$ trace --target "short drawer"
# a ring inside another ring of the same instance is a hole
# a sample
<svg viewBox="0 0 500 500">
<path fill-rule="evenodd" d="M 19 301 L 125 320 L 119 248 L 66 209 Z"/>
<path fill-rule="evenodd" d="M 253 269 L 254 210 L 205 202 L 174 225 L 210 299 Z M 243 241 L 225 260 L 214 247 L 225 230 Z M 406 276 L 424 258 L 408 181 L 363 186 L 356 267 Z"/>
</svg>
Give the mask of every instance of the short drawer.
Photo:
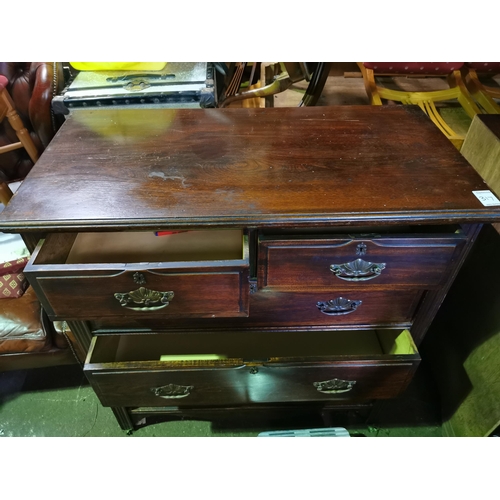
<svg viewBox="0 0 500 500">
<path fill-rule="evenodd" d="M 248 316 L 248 274 L 249 262 L 247 237 L 240 231 L 193 231 L 157 237 L 154 233 L 91 233 L 51 235 L 38 246 L 25 270 L 25 274 L 37 293 L 51 319 L 91 320 L 97 318 L 204 318 Z"/>
<path fill-rule="evenodd" d="M 295 401 L 349 400 L 356 401 L 397 397 L 409 383 L 420 358 L 408 331 L 390 330 L 340 332 L 270 332 L 266 333 L 232 332 L 206 334 L 190 333 L 179 334 L 113 335 L 94 337 L 84 370 L 103 405 L 130 407 L 142 406 L 159 407 L 214 406 Z"/>
<path fill-rule="evenodd" d="M 447 276 L 447 270 L 459 246 L 465 241 L 461 234 L 439 235 L 401 235 L 373 237 L 328 236 L 311 238 L 312 237 L 262 236 L 259 241 L 258 283 L 260 288 L 279 288 L 285 290 L 299 290 L 343 288 L 349 288 L 361 285 L 366 287 L 389 286 L 421 287 L 430 288 L 439 286 Z"/>
<path fill-rule="evenodd" d="M 354 289 L 349 291 L 337 292 L 313 292 L 305 293 L 268 290 L 262 290 L 252 295 L 251 299 L 252 309 L 252 314 L 246 323 L 253 325 L 316 327 L 320 326 L 341 327 L 351 325 L 371 327 L 398 325 L 410 325 L 412 321 L 423 294 L 421 290 L 415 289 L 394 291 L 390 290 L 367 290 Z"/>
</svg>

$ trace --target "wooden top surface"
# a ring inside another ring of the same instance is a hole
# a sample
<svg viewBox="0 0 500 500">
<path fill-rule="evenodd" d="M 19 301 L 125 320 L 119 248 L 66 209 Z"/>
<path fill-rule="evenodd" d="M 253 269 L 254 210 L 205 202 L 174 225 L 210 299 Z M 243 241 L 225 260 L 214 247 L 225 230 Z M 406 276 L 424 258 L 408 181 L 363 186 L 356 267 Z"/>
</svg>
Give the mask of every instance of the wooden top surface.
<svg viewBox="0 0 500 500">
<path fill-rule="evenodd" d="M 0 217 L 0 230 L 6 231 L 130 229 L 197 226 L 218 226 L 222 227 L 327 225 L 356 223 L 427 222 L 486 222 L 500 220 L 500 207 L 484 207 L 471 191 L 489 189 L 479 175 L 418 108 L 397 106 L 336 106 L 307 108 L 146 110 L 136 109 L 79 110 L 68 118 Z"/>
</svg>

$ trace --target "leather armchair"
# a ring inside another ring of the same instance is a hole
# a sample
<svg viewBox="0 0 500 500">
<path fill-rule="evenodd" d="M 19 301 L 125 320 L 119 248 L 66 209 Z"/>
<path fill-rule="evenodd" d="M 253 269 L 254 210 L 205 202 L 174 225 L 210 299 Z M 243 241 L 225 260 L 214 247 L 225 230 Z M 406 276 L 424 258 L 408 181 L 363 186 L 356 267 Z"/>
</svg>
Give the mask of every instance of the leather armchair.
<svg viewBox="0 0 500 500">
<path fill-rule="evenodd" d="M 0 62 L 0 74 L 4 75 L 9 81 L 8 90 L 13 100 L 17 110 L 35 145 L 41 154 L 55 134 L 60 124 L 52 112 L 51 107 L 52 98 L 63 90 L 64 82 L 62 64 L 50 62 Z M 19 149 L 0 155 L 0 181 L 11 181 L 23 179 L 29 172 L 34 165 L 24 149 Z M 15 133 L 6 119 L 0 125 L 0 146 L 17 141 Z"/>
<path fill-rule="evenodd" d="M 73 337 L 65 325 L 51 323 L 44 313 L 31 286 L 23 295 L 17 298 L 11 298 L 11 292 L 0 299 L 0 371 L 25 369 L 75 363 L 78 357 L 82 359 L 82 353 L 76 353 L 72 347 Z M 64 83 L 61 63 L 32 62 L 20 63 L 10 63 L 0 62 L 0 73 L 9 80 L 8 90 L 16 108 L 40 155 L 53 137 L 59 125 L 51 111 L 52 97 L 62 90 Z M 0 155 L 0 212 L 13 194 L 7 184 L 14 185 L 12 181 L 24 179 L 34 165 L 25 149 L 17 149 Z M 8 144 L 17 141 L 17 136 L 5 118 L 0 124 L 0 145 Z M 0 280 L 0 293 L 13 284 L 14 274 L 8 274 L 8 280 Z M 7 235 L 0 234 L 0 248 L 8 241 Z"/>
</svg>

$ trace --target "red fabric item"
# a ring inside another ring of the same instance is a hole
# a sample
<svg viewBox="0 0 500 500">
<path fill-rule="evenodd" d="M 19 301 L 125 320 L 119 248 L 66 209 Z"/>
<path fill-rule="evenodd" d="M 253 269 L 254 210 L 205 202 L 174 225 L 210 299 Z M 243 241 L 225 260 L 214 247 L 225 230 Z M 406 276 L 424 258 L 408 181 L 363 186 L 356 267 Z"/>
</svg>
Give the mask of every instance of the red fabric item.
<svg viewBox="0 0 500 500">
<path fill-rule="evenodd" d="M 500 73 L 500 62 L 467 62 L 466 65 L 470 68 L 476 70 L 477 73 Z"/>
<path fill-rule="evenodd" d="M 364 68 L 371 69 L 377 74 L 426 74 L 445 75 L 461 68 L 465 64 L 462 62 L 363 62 Z"/>
<path fill-rule="evenodd" d="M 0 91 L 7 87 L 8 83 L 8 79 L 5 76 L 1 75 L 0 76 Z"/>
<path fill-rule="evenodd" d="M 28 288 L 29 284 L 22 271 L 30 258 L 26 257 L 13 261 L 6 262 L 0 265 L 0 299 L 7 298 L 20 298 Z"/>
</svg>

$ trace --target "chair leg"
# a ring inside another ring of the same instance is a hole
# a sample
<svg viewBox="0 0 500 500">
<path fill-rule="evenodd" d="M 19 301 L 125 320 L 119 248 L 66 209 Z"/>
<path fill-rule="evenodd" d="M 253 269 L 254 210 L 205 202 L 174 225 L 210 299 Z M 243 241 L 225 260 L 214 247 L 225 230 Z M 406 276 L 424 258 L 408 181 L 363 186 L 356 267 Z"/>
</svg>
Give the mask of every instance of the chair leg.
<svg viewBox="0 0 500 500">
<path fill-rule="evenodd" d="M 481 111 L 476 104 L 472 96 L 469 92 L 462 79 L 461 74 L 459 70 L 455 70 L 452 74 L 449 75 L 448 80 L 450 87 L 458 89 L 458 100 L 461 105 L 468 114 L 470 118 L 474 118 L 475 115 L 481 113 Z"/>
<path fill-rule="evenodd" d="M 357 63 L 360 70 L 362 74 L 366 91 L 371 105 L 382 105 L 381 97 L 378 92 L 373 70 L 365 68 L 362 63 Z"/>
<path fill-rule="evenodd" d="M 12 198 L 13 194 L 10 188 L 6 182 L 0 182 L 0 203 L 1 203 L 5 206 L 7 205 L 11 198 Z"/>
<path fill-rule="evenodd" d="M 8 92 L 4 89 L 0 94 L 0 97 L 8 110 L 5 116 L 16 133 L 16 134 L 23 147 L 25 148 L 33 163 L 36 163 L 39 157 L 38 151 L 30 136 L 28 131 L 25 127 L 14 106 L 14 104 Z"/>
<path fill-rule="evenodd" d="M 490 94 L 480 81 L 475 70 L 470 69 L 464 74 L 462 73 L 465 85 L 473 97 L 487 113 L 494 114 L 500 114 L 500 107 L 493 99 Z"/>
</svg>

